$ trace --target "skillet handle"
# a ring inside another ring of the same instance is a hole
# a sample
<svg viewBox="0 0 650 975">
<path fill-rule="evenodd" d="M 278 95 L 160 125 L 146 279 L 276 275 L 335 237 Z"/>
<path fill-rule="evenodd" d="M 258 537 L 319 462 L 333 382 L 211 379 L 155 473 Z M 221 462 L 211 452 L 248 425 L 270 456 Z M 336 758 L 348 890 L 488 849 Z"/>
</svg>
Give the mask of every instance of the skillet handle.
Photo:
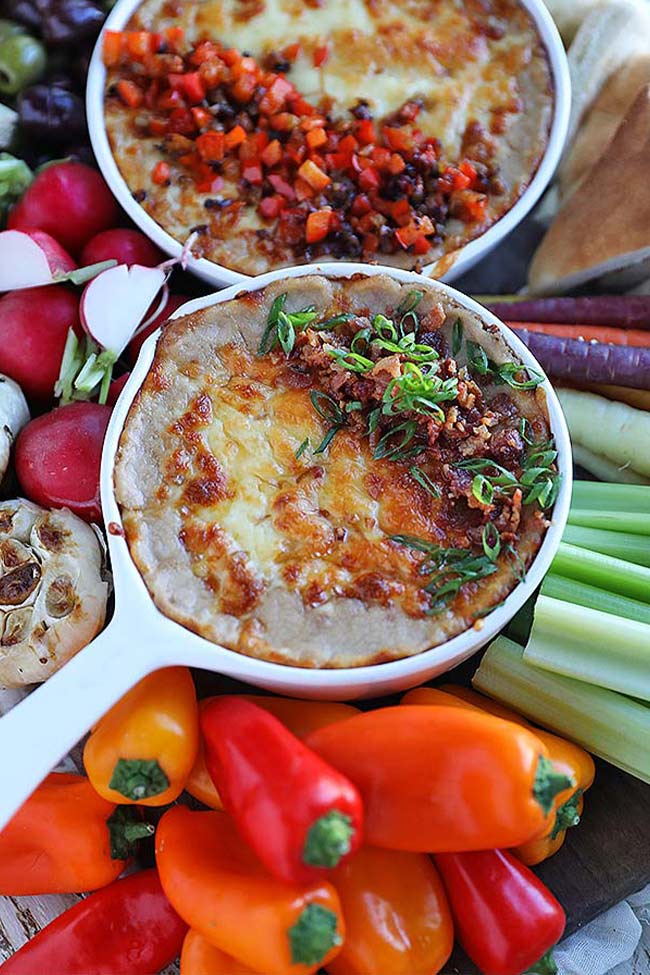
<svg viewBox="0 0 650 975">
<path fill-rule="evenodd" d="M 0 791 L 0 830 L 11 817 L 50 771 L 106 711 L 138 681 L 161 665 L 150 645 L 139 636 L 137 642 L 115 616 L 110 625 L 62 668 L 0 719 L 0 766 L 2 773 L 2 787 Z"/>
</svg>

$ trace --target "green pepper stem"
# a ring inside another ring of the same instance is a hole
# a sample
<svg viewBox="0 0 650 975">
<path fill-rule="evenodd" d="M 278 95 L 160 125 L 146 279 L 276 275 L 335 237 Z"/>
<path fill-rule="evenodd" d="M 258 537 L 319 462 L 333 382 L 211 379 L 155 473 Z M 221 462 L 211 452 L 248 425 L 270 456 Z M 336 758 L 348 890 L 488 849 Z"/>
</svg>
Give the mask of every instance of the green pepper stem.
<svg viewBox="0 0 650 975">
<path fill-rule="evenodd" d="M 158 795 L 162 793 L 169 788 L 170 783 L 164 771 L 156 760 L 128 760 L 120 758 L 116 764 L 108 787 L 114 789 L 127 798 L 136 801 Z"/>
<path fill-rule="evenodd" d="M 552 840 L 556 838 L 559 833 L 578 825 L 580 821 L 580 816 L 578 810 L 580 800 L 583 790 L 579 788 L 557 811 L 555 823 L 550 836 Z"/>
<path fill-rule="evenodd" d="M 575 785 L 573 778 L 557 771 L 551 761 L 545 755 L 540 755 L 537 766 L 533 788 L 533 795 L 546 816 L 552 811 L 554 798 L 561 792 Z"/>
<path fill-rule="evenodd" d="M 336 867 L 342 858 L 350 852 L 352 838 L 355 830 L 350 817 L 338 810 L 333 809 L 315 821 L 308 831 L 303 851 L 303 861 L 306 865 L 328 868 Z"/>
<path fill-rule="evenodd" d="M 341 944 L 341 936 L 337 928 L 337 914 L 319 904 L 311 903 L 304 908 L 295 924 L 288 931 L 292 963 L 313 966 L 319 965 L 335 945 Z"/>
<path fill-rule="evenodd" d="M 553 955 L 552 949 L 551 949 L 543 955 L 524 975 L 557 975 L 558 970 Z"/>
</svg>

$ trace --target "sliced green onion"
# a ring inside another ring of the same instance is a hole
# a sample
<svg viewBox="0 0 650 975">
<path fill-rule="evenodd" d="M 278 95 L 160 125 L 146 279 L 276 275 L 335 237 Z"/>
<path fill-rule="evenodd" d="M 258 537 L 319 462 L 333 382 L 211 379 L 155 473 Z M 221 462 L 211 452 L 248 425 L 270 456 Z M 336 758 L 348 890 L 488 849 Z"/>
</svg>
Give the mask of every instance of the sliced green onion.
<svg viewBox="0 0 650 975">
<path fill-rule="evenodd" d="M 399 460 L 405 460 L 423 451 L 420 444 L 409 447 L 417 431 L 417 422 L 409 420 L 390 429 L 379 439 L 373 453 L 374 459 Z"/>
<path fill-rule="evenodd" d="M 541 595 L 536 603 L 532 630 L 524 652 L 524 660 L 536 667 L 650 701 L 650 625 Z"/>
<path fill-rule="evenodd" d="M 544 381 L 543 375 L 536 371 L 519 364 L 511 362 L 507 362 L 499 366 L 497 370 L 497 377 L 512 388 L 525 390 L 535 388 Z M 525 379 L 517 379 L 521 375 L 529 377 Z"/>
<path fill-rule="evenodd" d="M 310 440 L 307 436 L 301 443 L 297 450 L 295 454 L 296 459 L 299 459 L 310 445 Z"/>
<path fill-rule="evenodd" d="M 294 326 L 290 318 L 284 312 L 280 312 L 278 316 L 276 327 L 278 340 L 280 345 L 287 356 L 293 351 L 296 335 Z"/>
<path fill-rule="evenodd" d="M 417 466 L 412 466 L 409 471 L 412 478 L 428 493 L 435 499 L 439 499 L 441 495 L 439 489 L 426 472 Z"/>
<path fill-rule="evenodd" d="M 477 343 L 467 340 L 466 346 L 468 361 L 471 368 L 480 375 L 487 375 L 490 371 L 490 364 L 484 349 Z"/>
<path fill-rule="evenodd" d="M 349 351 L 342 349 L 329 350 L 329 354 L 335 359 L 337 364 L 352 372 L 363 374 L 371 371 L 374 366 L 374 362 L 366 357 L 355 352 Z"/>
<path fill-rule="evenodd" d="M 562 537 L 565 542 L 585 549 L 644 566 L 650 566 L 650 545 L 646 536 L 623 532 L 603 530 L 568 524 Z"/>
<path fill-rule="evenodd" d="M 487 506 L 491 505 L 494 498 L 494 488 L 488 479 L 481 474 L 477 474 L 474 478 L 472 484 L 472 494 L 480 504 Z"/>
<path fill-rule="evenodd" d="M 460 351 L 462 344 L 464 331 L 462 321 L 457 318 L 452 327 L 452 340 L 451 347 L 453 356 L 456 357 Z"/>
<path fill-rule="evenodd" d="M 501 550 L 501 540 L 500 535 L 495 525 L 491 522 L 487 522 L 484 526 L 482 532 L 482 544 L 485 555 L 493 562 L 496 562 Z"/>
<path fill-rule="evenodd" d="M 288 295 L 286 292 L 277 296 L 272 303 L 265 328 L 258 349 L 258 356 L 271 351 L 275 344 L 277 339 L 277 327 L 279 314 L 283 309 Z"/>
<path fill-rule="evenodd" d="M 312 326 L 315 331 L 319 331 L 334 328 L 356 317 L 351 313 L 341 313 L 330 318 L 320 322 Z"/>
<path fill-rule="evenodd" d="M 476 689 L 518 711 L 536 723 L 576 742 L 595 754 L 644 781 L 650 782 L 650 708 L 621 694 L 537 668 L 524 660 L 523 648 L 504 637 L 499 637 L 488 648 L 473 679 L 473 684 Z"/>
<path fill-rule="evenodd" d="M 392 342 L 397 343 L 399 337 L 397 330 L 394 325 L 393 321 L 382 314 L 376 314 L 372 321 L 372 327 L 379 338 Z"/>
<path fill-rule="evenodd" d="M 602 611 L 617 616 L 650 624 L 650 604 L 640 601 L 579 581 L 550 573 L 545 577 L 541 590 L 542 594 L 555 599 Z"/>
</svg>

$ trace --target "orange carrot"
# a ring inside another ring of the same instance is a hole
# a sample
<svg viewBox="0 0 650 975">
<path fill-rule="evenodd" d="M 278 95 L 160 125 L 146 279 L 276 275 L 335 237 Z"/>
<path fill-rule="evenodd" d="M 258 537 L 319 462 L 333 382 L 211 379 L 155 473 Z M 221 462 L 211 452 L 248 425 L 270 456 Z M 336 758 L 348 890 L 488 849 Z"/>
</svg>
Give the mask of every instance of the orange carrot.
<svg viewBox="0 0 650 975">
<path fill-rule="evenodd" d="M 568 339 L 581 339 L 603 343 L 646 348 L 650 347 L 650 332 L 639 329 L 575 324 L 565 324 L 529 322 L 509 322 L 505 323 L 515 331 L 523 329 L 548 335 L 552 335 Z"/>
</svg>

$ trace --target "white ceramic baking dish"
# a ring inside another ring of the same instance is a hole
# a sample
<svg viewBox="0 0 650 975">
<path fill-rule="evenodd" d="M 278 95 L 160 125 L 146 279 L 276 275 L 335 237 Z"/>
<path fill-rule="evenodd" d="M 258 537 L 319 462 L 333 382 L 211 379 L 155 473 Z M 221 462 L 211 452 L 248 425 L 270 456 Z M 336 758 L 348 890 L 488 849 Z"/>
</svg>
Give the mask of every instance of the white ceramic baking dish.
<svg viewBox="0 0 650 975">
<path fill-rule="evenodd" d="M 115 614 L 105 630 L 55 675 L 0 720 L 0 753 L 3 757 L 3 785 L 0 794 L 0 828 L 44 776 L 110 706 L 142 677 L 162 667 L 181 664 L 211 670 L 273 691 L 297 697 L 340 700 L 380 696 L 414 686 L 457 665 L 498 634 L 540 584 L 558 548 L 567 519 L 571 493 L 572 463 L 569 435 L 559 402 L 548 379 L 543 380 L 551 429 L 555 439 L 562 481 L 549 529 L 524 581 L 476 628 L 471 628 L 441 645 L 408 658 L 357 668 L 311 670 L 251 658 L 207 641 L 161 614 L 154 604 L 121 536 L 121 513 L 114 496 L 113 474 L 115 454 L 128 410 L 152 363 L 158 332 L 144 343 L 137 363 L 113 411 L 105 438 L 101 474 L 101 499 L 115 583 Z M 402 282 L 418 285 L 422 279 L 415 273 L 359 264 L 332 263 L 282 269 L 185 304 L 174 313 L 174 318 L 229 299 L 244 291 L 256 291 L 271 282 L 318 272 L 332 277 L 387 273 Z M 484 321 L 501 329 L 508 344 L 525 365 L 543 372 L 524 344 L 494 316 L 472 300 L 443 284 L 437 287 Z"/>
<path fill-rule="evenodd" d="M 441 281 L 451 282 L 466 272 L 498 245 L 528 214 L 549 184 L 562 155 L 568 128 L 571 102 L 571 82 L 563 43 L 551 16 L 542 0 L 520 0 L 534 20 L 549 56 L 554 94 L 554 111 L 548 145 L 534 177 L 514 206 L 484 233 L 464 246 L 443 275 L 435 275 L 435 264 L 426 265 L 421 272 L 426 276 L 439 277 Z M 86 99 L 87 119 L 91 142 L 99 166 L 108 184 L 124 210 L 146 235 L 170 256 L 177 257 L 181 252 L 181 244 L 163 229 L 134 199 L 118 168 L 110 148 L 104 122 L 104 95 L 106 71 L 102 61 L 102 39 L 101 34 L 89 65 Z M 199 277 L 216 287 L 249 281 L 249 276 L 202 258 L 191 258 L 188 267 Z M 118 0 L 106 21 L 104 29 L 121 31 L 142 0 Z"/>
</svg>

